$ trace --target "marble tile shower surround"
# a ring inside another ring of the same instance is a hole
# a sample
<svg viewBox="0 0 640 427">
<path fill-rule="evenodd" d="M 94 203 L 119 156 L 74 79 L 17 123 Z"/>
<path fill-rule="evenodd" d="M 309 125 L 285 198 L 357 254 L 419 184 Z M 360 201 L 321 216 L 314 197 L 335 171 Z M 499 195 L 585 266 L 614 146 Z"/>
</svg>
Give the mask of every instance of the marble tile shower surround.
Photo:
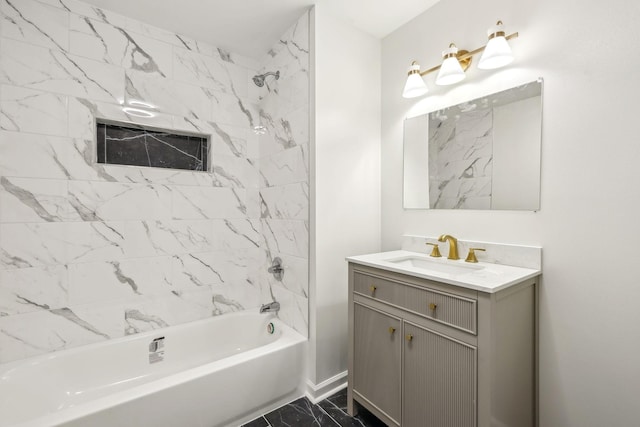
<svg viewBox="0 0 640 427">
<path fill-rule="evenodd" d="M 276 281 L 273 276 L 266 272 L 267 264 L 261 270 L 261 283 L 268 283 L 274 298 L 285 303 L 279 316 L 307 335 L 308 325 L 308 310 L 309 198 L 309 15 L 305 13 L 280 39 L 269 51 L 264 62 L 258 72 L 280 71 L 280 78 L 267 77 L 263 88 L 251 87 L 257 93 L 259 114 L 257 123 L 266 127 L 267 132 L 259 137 L 260 156 L 259 163 L 261 217 L 263 221 L 263 230 L 267 254 L 266 260 L 268 265 L 275 256 L 282 258 L 286 272 L 281 282 Z"/>
<path fill-rule="evenodd" d="M 429 195 L 431 208 L 446 208 L 490 209 L 492 191 L 491 182 L 493 161 L 492 157 L 493 135 L 492 137 L 493 121 L 492 109 L 484 109 L 476 111 L 468 111 L 457 120 L 441 121 L 436 113 L 429 114 Z"/>
<path fill-rule="evenodd" d="M 308 96 L 308 35 L 308 13 L 271 49 L 264 64 L 75 0 L 0 0 L 0 44 L 0 363 L 48 352 L 258 306 L 274 298 L 282 302 L 281 318 L 306 335 L 308 272 Z M 211 169 L 204 172 L 95 164 L 95 117 L 211 136 Z M 276 62 L 287 74 L 277 92 L 270 81 L 261 93 L 249 79 L 264 66 Z M 120 107 L 133 99 L 153 103 L 155 116 L 147 119 L 126 115 Z M 282 285 L 265 278 L 264 268 L 273 256 L 282 256 L 288 268 Z M 257 123 L 264 122 L 269 132 L 260 142 L 250 129 Z M 295 57 L 287 48 L 304 43 Z"/>
</svg>

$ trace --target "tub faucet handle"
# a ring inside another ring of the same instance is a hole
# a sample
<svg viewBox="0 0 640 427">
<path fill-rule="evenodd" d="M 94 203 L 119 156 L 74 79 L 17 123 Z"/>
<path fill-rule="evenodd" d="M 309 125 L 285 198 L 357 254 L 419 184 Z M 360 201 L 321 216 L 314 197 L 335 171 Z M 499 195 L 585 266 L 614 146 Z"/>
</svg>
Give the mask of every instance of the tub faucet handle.
<svg viewBox="0 0 640 427">
<path fill-rule="evenodd" d="M 274 278 L 279 281 L 283 281 L 282 280 L 284 273 L 284 268 L 281 257 L 275 257 L 272 262 L 272 265 L 266 270 L 270 273 L 273 274 Z"/>
</svg>

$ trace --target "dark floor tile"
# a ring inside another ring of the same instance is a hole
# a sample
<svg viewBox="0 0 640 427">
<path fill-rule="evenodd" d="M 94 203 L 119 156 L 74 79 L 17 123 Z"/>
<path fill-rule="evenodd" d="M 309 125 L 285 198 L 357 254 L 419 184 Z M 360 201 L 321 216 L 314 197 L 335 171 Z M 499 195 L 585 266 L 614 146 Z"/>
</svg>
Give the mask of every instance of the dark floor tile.
<svg viewBox="0 0 640 427">
<path fill-rule="evenodd" d="M 339 425 L 318 406 L 312 404 L 305 396 L 289 404 L 275 410 L 264 416 L 272 427 L 338 427 Z"/>
<path fill-rule="evenodd" d="M 342 427 L 363 427 L 365 426 L 359 419 L 350 417 L 345 410 L 343 410 L 328 400 L 325 400 L 317 404 L 332 418 Z"/>
<path fill-rule="evenodd" d="M 240 427 L 269 427 L 269 424 L 264 417 L 260 417 Z"/>
<path fill-rule="evenodd" d="M 327 412 L 335 421 L 339 423 L 341 427 L 362 427 L 362 423 L 348 415 L 347 410 L 347 405 L 346 388 L 343 392 L 341 391 L 318 403 L 319 406 Z"/>
<path fill-rule="evenodd" d="M 387 427 L 386 424 L 381 421 L 366 409 L 360 406 L 359 405 L 358 415 L 353 419 L 359 421 L 363 426 L 370 427 Z M 354 425 L 359 425 L 358 423 Z"/>
<path fill-rule="evenodd" d="M 387 426 L 364 408 L 360 406 L 358 408 L 358 415 L 355 417 L 350 417 L 347 412 L 347 390 L 344 389 L 318 403 L 335 421 L 339 423 L 341 427 L 385 427 Z"/>
</svg>

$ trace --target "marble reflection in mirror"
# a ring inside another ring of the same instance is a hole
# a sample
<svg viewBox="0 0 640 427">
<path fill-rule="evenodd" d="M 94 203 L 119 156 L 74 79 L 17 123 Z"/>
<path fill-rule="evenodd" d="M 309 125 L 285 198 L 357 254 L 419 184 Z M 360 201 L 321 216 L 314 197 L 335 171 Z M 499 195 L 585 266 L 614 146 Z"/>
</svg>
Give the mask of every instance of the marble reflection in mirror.
<svg viewBox="0 0 640 427">
<path fill-rule="evenodd" d="M 542 102 L 542 79 L 533 82 L 406 120 L 404 140 L 404 207 L 422 209 L 473 209 L 538 210 L 540 198 L 540 161 Z"/>
</svg>

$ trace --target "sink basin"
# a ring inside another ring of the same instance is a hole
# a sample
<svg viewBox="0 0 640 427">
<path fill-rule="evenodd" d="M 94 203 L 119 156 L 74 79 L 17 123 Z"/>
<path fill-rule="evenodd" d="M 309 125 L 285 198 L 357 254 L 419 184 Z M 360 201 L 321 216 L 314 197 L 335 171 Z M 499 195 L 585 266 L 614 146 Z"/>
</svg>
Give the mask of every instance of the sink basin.
<svg viewBox="0 0 640 427">
<path fill-rule="evenodd" d="M 405 256 L 403 257 L 388 259 L 386 261 L 400 266 L 417 268 L 422 270 L 448 274 L 467 274 L 484 268 L 483 266 L 462 262 L 464 261 L 438 260 L 433 260 L 427 257 L 413 256 Z"/>
</svg>

